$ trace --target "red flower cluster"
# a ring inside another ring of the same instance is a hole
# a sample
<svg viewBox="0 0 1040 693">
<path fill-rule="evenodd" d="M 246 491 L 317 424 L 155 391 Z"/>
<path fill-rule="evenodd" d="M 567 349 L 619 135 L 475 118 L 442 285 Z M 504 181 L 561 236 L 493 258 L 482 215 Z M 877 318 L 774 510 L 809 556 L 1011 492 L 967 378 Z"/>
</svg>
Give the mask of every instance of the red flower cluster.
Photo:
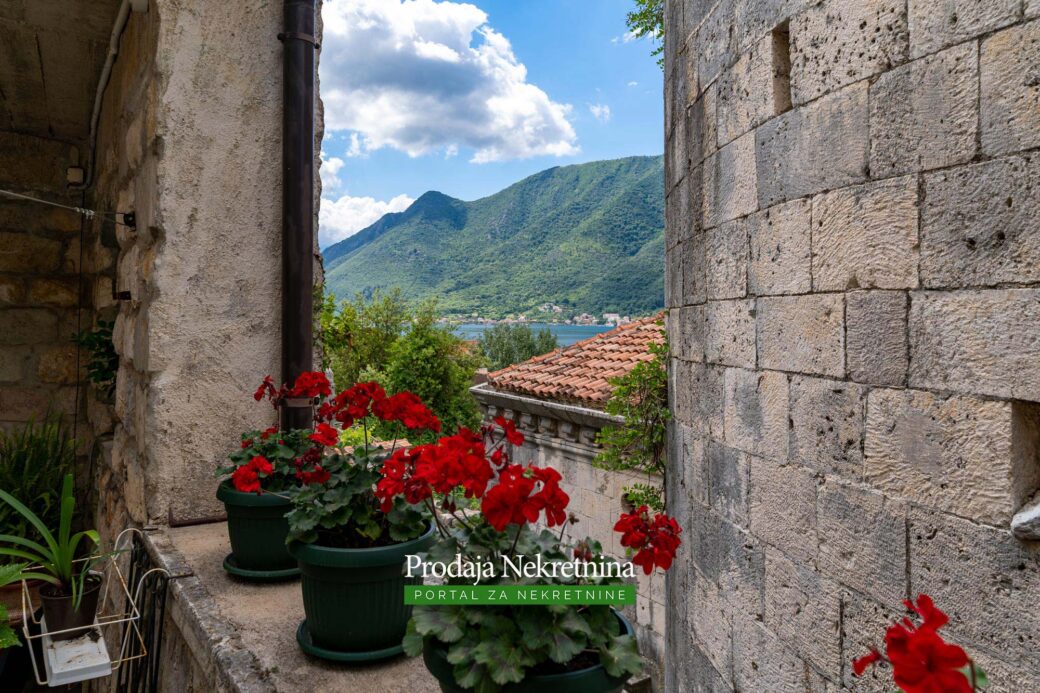
<svg viewBox="0 0 1040 693">
<path fill-rule="evenodd" d="M 305 484 L 318 484 L 325 483 L 330 477 L 330 473 L 322 468 L 321 463 L 323 459 L 323 452 L 321 447 L 316 446 L 307 450 L 300 458 L 293 460 L 293 463 L 296 468 L 295 477 Z M 335 428 L 327 427 L 334 432 Z"/>
<path fill-rule="evenodd" d="M 916 604 L 906 601 L 907 608 L 918 614 L 923 622 L 917 627 L 907 618 L 888 627 L 885 638 L 887 660 L 892 663 L 894 682 L 906 693 L 972 693 L 973 685 L 961 670 L 970 664 L 970 659 L 961 647 L 947 643 L 937 632 L 949 621 L 947 615 L 934 606 L 932 599 L 923 594 L 918 597 Z M 853 673 L 859 677 L 871 665 L 886 658 L 875 649 L 868 654 L 853 661 Z"/>
<path fill-rule="evenodd" d="M 235 489 L 241 492 L 250 492 L 260 494 L 261 490 L 260 478 L 270 475 L 273 471 L 273 466 L 267 459 L 261 456 L 254 456 L 248 464 L 238 467 L 232 474 L 231 479 Z"/>
<path fill-rule="evenodd" d="M 482 512 L 487 521 L 500 532 L 509 524 L 520 524 L 537 521 L 542 511 L 549 526 L 561 525 L 566 520 L 567 494 L 559 487 L 560 475 L 555 469 L 506 465 L 507 458 L 498 447 L 488 456 L 483 438 L 468 429 L 461 428 L 456 435 L 442 438 L 436 443 L 398 451 L 384 463 L 381 480 L 377 484 L 376 495 L 381 501 L 384 512 L 389 510 L 395 497 L 402 496 L 410 505 L 423 502 L 435 493 L 446 494 L 461 486 L 466 497 L 481 499 Z M 489 488 L 497 472 L 497 482 Z"/>
<path fill-rule="evenodd" d="M 522 446 L 525 440 L 523 434 L 518 431 L 515 425 L 514 421 L 507 419 L 503 416 L 499 416 L 494 419 L 494 423 L 502 428 L 506 438 L 509 443 L 514 446 Z"/>
<path fill-rule="evenodd" d="M 558 486 L 562 476 L 554 469 L 529 466 L 509 465 L 499 472 L 497 483 L 488 491 L 482 500 L 481 510 L 488 523 L 498 531 L 503 531 L 508 524 L 522 525 L 526 522 L 537 522 L 540 513 L 544 510 L 547 525 L 551 527 L 563 524 L 567 518 L 566 509 L 570 497 Z"/>
<path fill-rule="evenodd" d="M 270 375 L 266 376 L 254 394 L 254 399 L 258 402 L 266 396 L 272 403 L 276 408 L 284 398 L 304 398 L 311 399 L 319 397 L 328 397 L 331 393 L 331 386 L 325 374 L 319 371 L 303 372 L 297 377 L 292 387 L 283 384 L 279 389 L 275 387 L 273 379 Z"/>
<path fill-rule="evenodd" d="M 319 445 L 330 447 L 337 445 L 339 441 L 339 432 L 334 427 L 322 422 L 317 424 L 314 433 L 310 434 L 308 438 Z"/>
<path fill-rule="evenodd" d="M 344 427 L 352 426 L 357 421 L 372 415 L 384 421 L 398 421 L 410 430 L 421 429 L 440 431 L 441 424 L 435 415 L 427 408 L 417 396 L 409 392 L 398 393 L 388 397 L 382 387 L 376 382 L 359 383 L 337 395 L 320 406 L 314 418 L 320 422 L 338 421 Z"/>
<path fill-rule="evenodd" d="M 637 551 L 631 562 L 643 568 L 645 574 L 649 575 L 655 566 L 668 570 L 672 563 L 680 542 L 679 536 L 681 529 L 674 519 L 664 514 L 657 514 L 650 520 L 648 507 L 643 505 L 632 513 L 622 514 L 613 531 L 622 532 L 621 545 Z"/>
</svg>

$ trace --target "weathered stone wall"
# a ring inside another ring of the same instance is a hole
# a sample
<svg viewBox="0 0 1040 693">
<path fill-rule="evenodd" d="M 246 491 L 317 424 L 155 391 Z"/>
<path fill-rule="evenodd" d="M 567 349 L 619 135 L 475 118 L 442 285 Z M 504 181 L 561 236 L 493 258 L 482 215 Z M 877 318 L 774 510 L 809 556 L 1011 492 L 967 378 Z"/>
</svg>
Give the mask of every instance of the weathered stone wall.
<svg viewBox="0 0 1040 693">
<path fill-rule="evenodd" d="M 213 470 L 235 443 L 239 431 L 272 424 L 275 413 L 250 397 L 262 376 L 279 372 L 281 265 L 281 44 L 276 37 L 282 23 L 280 3 L 229 3 L 156 0 L 146 15 L 132 14 L 105 102 L 99 146 L 98 201 L 136 212 L 137 231 L 119 227 L 118 291 L 130 292 L 119 304 L 114 339 L 121 361 L 115 400 L 116 427 L 111 454 L 99 476 L 105 499 L 101 520 L 108 528 L 212 515 L 223 509 L 216 500 Z"/>
<path fill-rule="evenodd" d="M 568 412 L 560 412 L 553 416 L 553 402 L 540 402 L 534 407 L 525 407 L 523 398 L 513 398 L 514 407 L 504 406 L 479 388 L 474 390 L 486 423 L 501 415 L 513 420 L 525 437 L 524 445 L 513 450 L 513 462 L 524 465 L 552 466 L 564 477 L 561 486 L 570 498 L 568 509 L 579 521 L 567 531 L 567 536 L 574 540 L 590 537 L 600 542 L 605 552 L 619 559 L 625 557 L 626 550 L 618 541 L 621 536 L 612 530 L 620 513 L 631 509 L 624 499 L 623 489 L 635 483 L 657 483 L 654 479 L 630 472 L 604 470 L 593 465 L 593 460 L 601 450 L 596 441 L 597 432 L 612 419 L 602 412 L 588 410 L 580 423 Z M 651 666 L 650 674 L 658 680 L 663 669 L 665 652 L 664 638 L 666 620 L 664 579 L 658 570 L 647 577 L 639 570 L 636 584 L 638 604 L 623 611 L 636 628 L 641 653 Z"/>
<path fill-rule="evenodd" d="M 91 295 L 84 293 L 82 316 L 77 313 L 81 299 L 79 275 L 81 218 L 76 212 L 16 200 L 0 194 L 0 426 L 8 427 L 32 418 L 40 419 L 48 410 L 62 414 L 71 432 L 74 417 L 80 424 L 85 418 L 82 376 L 72 338 L 78 332 L 78 320 L 90 326 Z M 10 132 L 0 132 L 0 188 L 68 205 L 83 206 L 83 193 L 66 191 L 66 168 L 79 163 L 79 148 L 68 143 Z"/>
<path fill-rule="evenodd" d="M 1040 3 L 970 0 L 667 0 L 665 58 L 666 82 L 667 300 L 673 357 L 669 506 L 682 520 L 685 541 L 679 563 L 668 579 L 668 690 L 892 690 L 887 670 L 854 681 L 850 661 L 881 640 L 885 624 L 905 613 L 900 600 L 928 592 L 953 617 L 947 635 L 970 651 L 999 691 L 1040 690 L 1040 618 L 1031 606 L 1040 596 L 1040 544 L 1013 538 L 1008 522 L 1040 485 L 1040 154 Z"/>
</svg>

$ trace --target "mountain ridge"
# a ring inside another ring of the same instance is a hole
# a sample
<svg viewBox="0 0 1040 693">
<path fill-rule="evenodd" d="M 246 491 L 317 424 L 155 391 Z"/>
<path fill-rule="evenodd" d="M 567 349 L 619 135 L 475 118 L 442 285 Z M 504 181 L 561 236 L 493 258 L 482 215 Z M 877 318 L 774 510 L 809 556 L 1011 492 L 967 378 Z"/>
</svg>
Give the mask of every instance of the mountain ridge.
<svg viewBox="0 0 1040 693">
<path fill-rule="evenodd" d="M 533 174 L 489 196 L 468 203 L 433 190 L 423 194 L 404 211 L 387 214 L 365 229 L 324 250 L 327 288 L 341 298 L 399 287 L 407 299 L 437 298 L 442 312 L 497 317 L 524 312 L 544 303 L 554 303 L 571 312 L 646 314 L 663 306 L 663 156 L 644 156 L 553 167 Z"/>
</svg>

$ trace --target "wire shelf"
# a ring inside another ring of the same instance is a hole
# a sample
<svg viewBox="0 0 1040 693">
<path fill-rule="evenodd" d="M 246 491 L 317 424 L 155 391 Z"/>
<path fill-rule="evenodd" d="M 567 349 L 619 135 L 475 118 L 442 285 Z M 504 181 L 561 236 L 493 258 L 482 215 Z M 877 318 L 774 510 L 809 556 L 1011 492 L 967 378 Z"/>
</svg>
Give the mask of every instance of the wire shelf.
<svg viewBox="0 0 1040 693">
<path fill-rule="evenodd" d="M 144 535 L 138 528 L 127 528 L 117 536 L 112 554 L 104 561 L 104 568 L 98 571 L 102 578 L 102 593 L 95 621 L 80 638 L 56 642 L 72 643 L 96 632 L 101 636 L 95 640 L 104 643 L 103 649 L 108 658 L 108 667 L 101 673 L 85 675 L 75 680 L 85 680 L 110 675 L 126 662 L 148 656 L 148 650 L 139 626 L 141 614 L 138 605 L 146 578 L 153 573 L 169 574 L 164 568 L 152 568 L 141 575 L 133 589 L 128 585 L 120 565 L 120 557 L 128 552 L 135 535 L 143 539 Z M 34 605 L 28 583 L 24 578 L 21 582 L 22 607 L 25 618 L 22 625 L 22 632 L 29 650 L 37 685 L 62 685 L 72 680 L 51 681 L 46 661 L 42 665 L 37 662 L 37 654 L 33 644 L 38 641 L 41 645 L 42 659 L 47 660 L 48 655 L 43 645 L 54 646 L 53 636 L 76 631 L 83 631 L 85 627 L 81 626 L 55 631 L 47 631 L 43 617 L 37 618 L 38 605 Z M 109 648 L 111 642 L 119 642 L 118 658 L 112 658 Z M 92 559 L 88 557 L 73 562 L 82 565 Z M 106 636 L 114 631 L 118 631 L 118 640 Z M 30 625 L 38 627 L 39 633 L 32 633 Z M 27 570 L 39 569 L 39 566 L 29 566 Z M 132 643 L 136 652 L 130 655 Z"/>
</svg>

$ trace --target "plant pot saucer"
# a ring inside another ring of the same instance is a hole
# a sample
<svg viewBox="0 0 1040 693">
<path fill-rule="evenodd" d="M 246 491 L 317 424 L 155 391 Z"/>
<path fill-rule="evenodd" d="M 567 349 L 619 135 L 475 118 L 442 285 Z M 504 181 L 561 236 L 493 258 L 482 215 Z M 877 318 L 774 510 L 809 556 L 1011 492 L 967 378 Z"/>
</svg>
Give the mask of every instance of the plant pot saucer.
<svg viewBox="0 0 1040 693">
<path fill-rule="evenodd" d="M 345 662 L 373 662 L 394 657 L 403 654 L 403 645 L 399 644 L 388 648 L 364 652 L 341 652 L 320 647 L 313 642 L 308 628 L 306 620 L 302 620 L 296 632 L 296 640 L 303 651 L 309 655 L 330 661 Z"/>
<path fill-rule="evenodd" d="M 254 582 L 273 582 L 284 581 L 296 578 L 300 575 L 300 571 L 298 567 L 287 568 L 276 570 L 251 570 L 242 568 L 238 566 L 233 554 L 228 554 L 223 563 L 224 570 L 229 574 L 247 581 Z"/>
</svg>

